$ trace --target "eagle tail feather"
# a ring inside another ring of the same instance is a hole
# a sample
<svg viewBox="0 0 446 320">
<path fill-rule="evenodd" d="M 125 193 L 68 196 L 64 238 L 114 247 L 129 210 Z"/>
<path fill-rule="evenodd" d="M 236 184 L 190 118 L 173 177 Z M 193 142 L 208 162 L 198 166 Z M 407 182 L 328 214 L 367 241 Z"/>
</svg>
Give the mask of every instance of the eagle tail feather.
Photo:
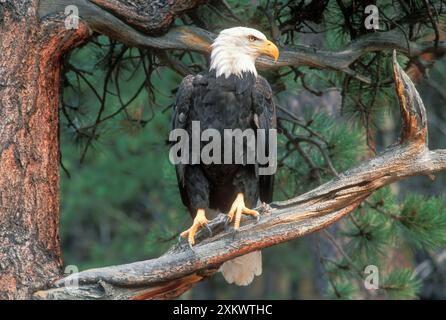
<svg viewBox="0 0 446 320">
<path fill-rule="evenodd" d="M 250 284 L 253 280 L 255 276 L 260 276 L 262 273 L 262 256 L 261 251 L 255 251 L 228 261 L 222 264 L 219 270 L 222 274 L 225 280 L 229 283 L 233 283 L 239 286 L 246 286 Z"/>
</svg>

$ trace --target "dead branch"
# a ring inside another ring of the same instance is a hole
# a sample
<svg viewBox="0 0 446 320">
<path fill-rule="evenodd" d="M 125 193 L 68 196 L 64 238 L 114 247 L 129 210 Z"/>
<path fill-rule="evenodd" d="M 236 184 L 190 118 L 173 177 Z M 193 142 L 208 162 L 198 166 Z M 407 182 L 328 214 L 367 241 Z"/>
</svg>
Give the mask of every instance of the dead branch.
<svg viewBox="0 0 446 320">
<path fill-rule="evenodd" d="M 416 175 L 429 175 L 446 169 L 446 150 L 430 151 L 427 146 L 427 128 L 425 107 L 413 83 L 396 61 L 396 51 L 393 55 L 394 79 L 401 112 L 402 126 L 400 141 L 376 157 L 341 174 L 334 179 L 311 191 L 290 200 L 274 203 L 268 208 L 264 208 L 260 222 L 245 221 L 237 234 L 223 230 L 223 214 L 210 222 L 215 234 L 212 238 L 204 238 L 202 233 L 197 244 L 192 251 L 185 242 L 180 243 L 159 258 L 122 265 L 88 270 L 58 281 L 52 289 L 36 292 L 34 297 L 38 299 L 160 299 L 176 297 L 189 289 L 196 283 L 215 273 L 223 262 L 244 254 L 298 238 L 315 231 L 326 228 L 354 210 L 363 201 L 375 191 L 391 183 Z M 66 286 L 74 280 L 78 282 L 78 287 Z"/>
</svg>

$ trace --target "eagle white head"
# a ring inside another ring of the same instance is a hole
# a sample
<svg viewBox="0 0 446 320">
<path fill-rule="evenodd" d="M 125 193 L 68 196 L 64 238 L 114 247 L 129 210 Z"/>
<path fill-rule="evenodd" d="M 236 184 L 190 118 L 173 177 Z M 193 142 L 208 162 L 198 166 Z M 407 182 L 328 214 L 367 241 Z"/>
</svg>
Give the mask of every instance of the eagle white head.
<svg viewBox="0 0 446 320">
<path fill-rule="evenodd" d="M 257 72 L 255 66 L 255 62 L 258 57 L 263 54 L 271 56 L 276 62 L 279 56 L 279 51 L 276 45 L 267 39 L 265 35 L 259 31 L 255 29 L 243 27 L 236 27 L 222 30 L 212 45 L 211 60 L 210 70 L 216 70 L 216 77 L 223 75 L 228 78 L 232 73 L 240 77 L 243 72 L 250 72 L 257 76 Z"/>
</svg>

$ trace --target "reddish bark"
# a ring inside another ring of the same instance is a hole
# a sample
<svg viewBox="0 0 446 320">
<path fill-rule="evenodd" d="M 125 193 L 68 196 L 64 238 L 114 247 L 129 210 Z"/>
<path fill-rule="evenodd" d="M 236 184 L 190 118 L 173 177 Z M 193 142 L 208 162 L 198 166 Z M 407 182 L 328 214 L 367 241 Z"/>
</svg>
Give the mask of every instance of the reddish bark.
<svg viewBox="0 0 446 320">
<path fill-rule="evenodd" d="M 88 35 L 86 27 L 81 25 L 77 31 L 69 31 L 62 28 L 63 23 L 52 21 L 39 23 L 37 12 L 38 1 L 7 1 L 0 15 L 0 179 L 0 299 L 29 298 L 36 289 L 43 288 L 61 274 L 62 259 L 59 241 L 59 183 L 58 114 L 59 87 L 61 65 L 60 58 L 64 50 L 71 47 Z"/>
</svg>

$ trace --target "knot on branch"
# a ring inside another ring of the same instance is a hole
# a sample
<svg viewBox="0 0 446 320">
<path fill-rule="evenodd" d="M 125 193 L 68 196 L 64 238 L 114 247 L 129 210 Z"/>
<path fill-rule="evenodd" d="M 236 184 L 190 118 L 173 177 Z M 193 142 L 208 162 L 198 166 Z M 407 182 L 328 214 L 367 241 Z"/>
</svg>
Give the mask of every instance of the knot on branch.
<svg viewBox="0 0 446 320">
<path fill-rule="evenodd" d="M 203 0 L 187 1 L 176 1 L 170 0 L 148 1 L 126 0 L 124 1 L 106 0 L 89 0 L 93 3 L 117 17 L 132 27 L 150 35 L 154 35 L 162 33 L 166 31 L 174 20 L 175 16 L 203 2 Z"/>
</svg>

